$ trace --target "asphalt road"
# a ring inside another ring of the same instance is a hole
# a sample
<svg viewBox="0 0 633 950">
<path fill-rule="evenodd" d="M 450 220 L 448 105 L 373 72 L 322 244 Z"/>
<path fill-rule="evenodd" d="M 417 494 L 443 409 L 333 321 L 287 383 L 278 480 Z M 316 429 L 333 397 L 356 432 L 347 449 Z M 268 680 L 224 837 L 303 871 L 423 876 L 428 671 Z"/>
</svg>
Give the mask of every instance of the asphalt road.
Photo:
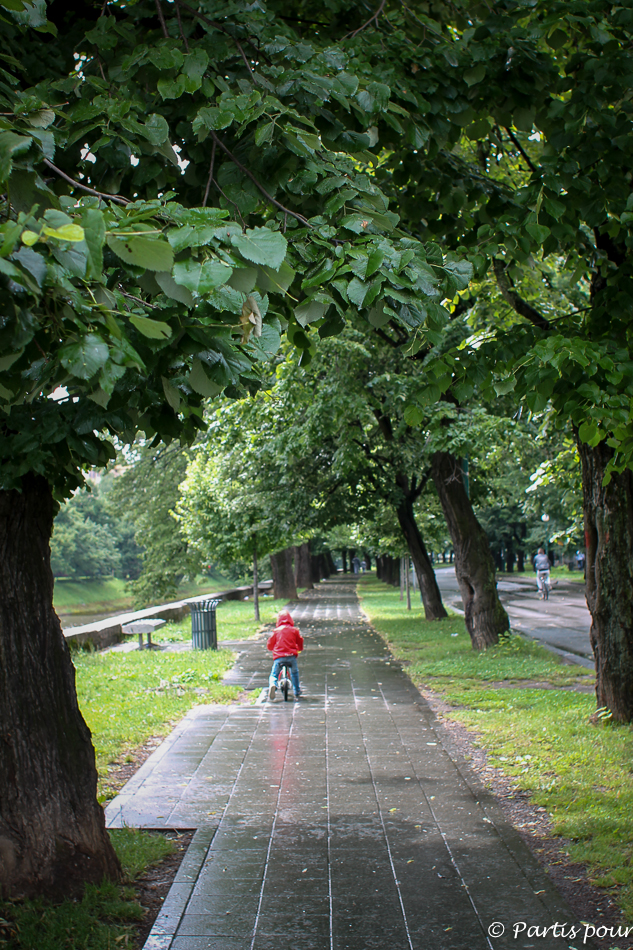
<svg viewBox="0 0 633 950">
<path fill-rule="evenodd" d="M 583 585 L 573 581 L 559 580 L 550 593 L 548 601 L 541 601 L 538 595 L 535 577 L 520 577 L 498 580 L 498 589 L 500 598 L 508 613 L 512 628 L 524 635 L 540 641 L 549 648 L 564 655 L 569 655 L 586 667 L 593 668 L 593 656 L 589 636 L 591 618 L 586 605 Z M 445 603 L 458 611 L 462 608 L 461 596 L 453 567 L 436 569 L 436 576 Z"/>
</svg>

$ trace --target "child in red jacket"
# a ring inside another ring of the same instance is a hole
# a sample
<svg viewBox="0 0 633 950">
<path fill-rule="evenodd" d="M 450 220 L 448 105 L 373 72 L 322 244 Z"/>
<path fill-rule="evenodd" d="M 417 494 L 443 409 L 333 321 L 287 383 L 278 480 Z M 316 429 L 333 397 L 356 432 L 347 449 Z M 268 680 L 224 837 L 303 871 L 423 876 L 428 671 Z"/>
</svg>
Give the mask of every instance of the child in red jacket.
<svg viewBox="0 0 633 950">
<path fill-rule="evenodd" d="M 269 699 L 273 700 L 275 696 L 280 668 L 282 664 L 289 665 L 291 672 L 291 676 L 295 698 L 298 699 L 301 694 L 297 656 L 303 649 L 303 639 L 299 631 L 294 625 L 293 619 L 288 611 L 284 610 L 279 614 L 276 626 L 268 641 L 267 648 L 273 652 L 274 661 L 269 679 Z"/>
</svg>

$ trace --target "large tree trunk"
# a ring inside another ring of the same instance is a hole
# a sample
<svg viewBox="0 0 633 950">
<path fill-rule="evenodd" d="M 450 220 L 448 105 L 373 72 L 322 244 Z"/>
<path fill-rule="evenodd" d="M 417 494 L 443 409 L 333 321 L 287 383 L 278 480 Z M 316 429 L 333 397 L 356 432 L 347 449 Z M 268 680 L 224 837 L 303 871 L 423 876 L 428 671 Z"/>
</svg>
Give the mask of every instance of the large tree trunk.
<svg viewBox="0 0 633 950">
<path fill-rule="evenodd" d="M 447 617 L 433 568 L 416 521 L 413 509 L 413 500 L 404 494 L 407 488 L 404 482 L 400 486 L 403 492 L 403 498 L 396 510 L 397 516 L 413 562 L 420 589 L 425 610 L 425 618 L 430 621 Z"/>
<path fill-rule="evenodd" d="M 466 625 L 474 649 L 484 649 L 498 642 L 499 635 L 509 630 L 508 616 L 497 595 L 495 566 L 487 536 L 477 520 L 463 483 L 463 471 L 459 460 L 447 452 L 435 452 L 432 461 L 432 475 L 440 500 L 455 552 L 455 567 L 464 607 Z"/>
<path fill-rule="evenodd" d="M 273 589 L 275 599 L 297 600 L 298 598 L 293 567 L 293 548 L 289 547 L 275 554 L 270 555 L 271 566 L 273 577 Z"/>
<path fill-rule="evenodd" d="M 321 566 L 319 556 L 312 553 L 310 558 L 311 564 L 311 572 L 313 584 L 318 584 L 321 580 Z"/>
<path fill-rule="evenodd" d="M 120 878 L 121 869 L 105 828 L 104 813 L 96 798 L 97 775 L 90 733 L 78 707 L 75 685 L 75 672 L 61 626 L 53 608 L 53 578 L 50 567 L 50 539 L 56 506 L 48 482 L 40 476 L 28 475 L 22 479 L 22 491 L 0 491 L 0 892 L 6 897 L 45 895 L 54 898 L 81 894 L 85 883 Z"/>
<path fill-rule="evenodd" d="M 295 580 L 296 588 L 313 589 L 311 558 L 309 546 L 309 541 L 294 547 Z"/>
<path fill-rule="evenodd" d="M 325 554 L 322 553 L 318 555 L 320 568 L 320 574 L 323 579 L 328 579 L 330 575 L 329 563 L 327 558 Z"/>
<path fill-rule="evenodd" d="M 621 474 L 614 473 L 608 485 L 603 486 L 603 478 L 613 452 L 603 442 L 593 448 L 579 441 L 579 452 L 582 465 L 586 551 L 586 597 L 592 620 L 590 635 L 596 663 L 596 694 L 598 707 L 608 707 L 616 721 L 631 722 L 633 717 L 633 474 L 629 469 Z"/>
</svg>

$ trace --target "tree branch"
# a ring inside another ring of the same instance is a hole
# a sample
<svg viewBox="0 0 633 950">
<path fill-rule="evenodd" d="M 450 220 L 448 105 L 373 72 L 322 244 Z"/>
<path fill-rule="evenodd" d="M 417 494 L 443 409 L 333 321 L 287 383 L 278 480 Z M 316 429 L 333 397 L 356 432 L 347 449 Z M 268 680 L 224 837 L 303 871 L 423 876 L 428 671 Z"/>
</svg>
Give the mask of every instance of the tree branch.
<svg viewBox="0 0 633 950">
<path fill-rule="evenodd" d="M 217 136 L 213 130 L 211 130 L 211 135 L 214 140 L 236 166 L 251 180 L 270 203 L 281 210 L 285 213 L 290 215 L 309 228 L 313 227 L 305 217 L 297 213 L 286 207 L 271 196 L 252 173 L 236 158 L 228 148 Z"/>
<path fill-rule="evenodd" d="M 155 0 L 156 7 L 158 16 L 161 26 L 164 38 L 168 39 L 169 37 L 161 5 L 160 0 Z"/>
<path fill-rule="evenodd" d="M 125 206 L 131 201 L 118 195 L 116 195 L 100 192 L 73 179 L 52 163 L 47 158 L 43 159 L 44 164 L 62 178 L 75 187 L 88 193 L 101 198 L 110 200 Z"/>
<path fill-rule="evenodd" d="M 497 258 L 493 262 L 493 266 L 499 289 L 503 297 L 518 314 L 526 318 L 535 326 L 539 329 L 547 331 L 551 329 L 551 324 L 543 315 L 530 304 L 518 295 L 514 288 L 513 282 L 507 273 L 504 262 Z"/>
<path fill-rule="evenodd" d="M 232 33 L 219 23 L 210 19 L 209 17 L 197 11 L 181 0 L 180 1 L 180 6 L 194 16 L 231 38 L 238 48 L 252 76 L 252 70 L 246 58 L 242 47 L 237 38 L 232 35 Z M 246 39 L 246 41 L 257 54 L 258 58 L 262 58 L 270 65 L 272 65 L 270 60 L 265 56 L 262 55 L 260 51 L 250 40 Z"/>
<path fill-rule="evenodd" d="M 528 166 L 532 172 L 536 172 L 537 170 L 536 166 L 532 162 L 528 155 L 525 151 L 516 137 L 508 127 L 504 127 L 509 137 L 524 159 Z"/>
<path fill-rule="evenodd" d="M 175 6 L 177 17 L 180 33 L 182 39 L 187 53 L 189 53 L 189 47 L 187 39 L 183 31 L 180 10 L 180 5 L 179 0 L 175 0 Z"/>
<path fill-rule="evenodd" d="M 372 16 L 360 27 L 354 31 L 345 35 L 342 39 L 353 38 L 369 26 L 373 21 L 377 27 L 379 15 L 380 16 L 385 6 L 386 0 L 381 0 L 380 4 Z"/>
<path fill-rule="evenodd" d="M 216 146 L 215 140 L 213 143 L 208 178 L 204 195 L 203 200 L 202 206 L 205 207 L 207 202 L 211 183 L 213 179 L 213 175 L 215 158 Z"/>
</svg>

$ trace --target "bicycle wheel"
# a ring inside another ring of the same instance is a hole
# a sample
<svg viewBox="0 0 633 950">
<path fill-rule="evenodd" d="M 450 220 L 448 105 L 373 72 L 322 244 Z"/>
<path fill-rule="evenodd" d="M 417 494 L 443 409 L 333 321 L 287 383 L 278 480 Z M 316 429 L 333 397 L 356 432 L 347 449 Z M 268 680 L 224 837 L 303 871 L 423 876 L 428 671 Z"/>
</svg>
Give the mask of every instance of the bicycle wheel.
<svg viewBox="0 0 633 950">
<path fill-rule="evenodd" d="M 283 677 L 281 681 L 281 688 L 285 702 L 288 702 L 289 688 L 290 683 L 289 678 L 289 671 L 286 667 L 283 670 Z"/>
<path fill-rule="evenodd" d="M 543 583 L 543 598 L 544 600 L 548 600 L 549 592 L 549 586 L 548 584 L 545 580 Z"/>
</svg>

